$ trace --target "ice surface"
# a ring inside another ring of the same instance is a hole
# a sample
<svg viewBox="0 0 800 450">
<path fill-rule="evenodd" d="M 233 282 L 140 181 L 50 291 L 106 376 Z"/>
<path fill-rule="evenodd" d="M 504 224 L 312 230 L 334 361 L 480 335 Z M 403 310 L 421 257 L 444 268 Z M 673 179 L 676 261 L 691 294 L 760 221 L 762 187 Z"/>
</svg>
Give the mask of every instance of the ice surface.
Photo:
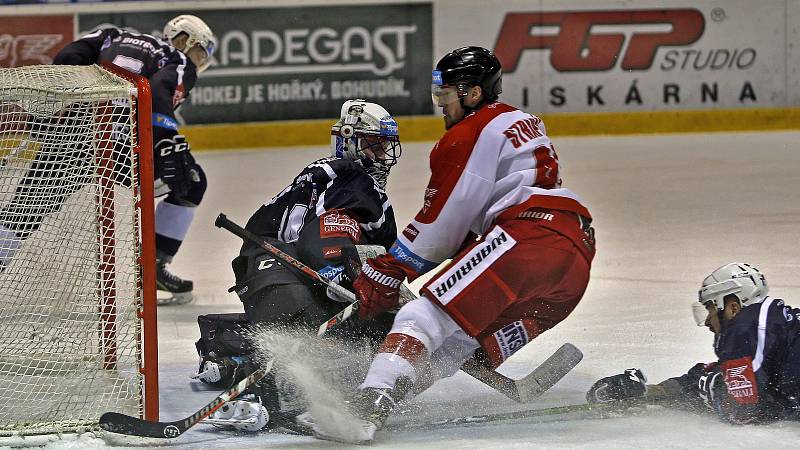
<svg viewBox="0 0 800 450">
<path fill-rule="evenodd" d="M 501 367 L 501 372 L 518 378 L 547 357 L 564 342 L 571 342 L 583 351 L 585 360 L 536 403 L 542 407 L 583 402 L 584 393 L 595 379 L 635 366 L 642 368 L 652 383 L 681 374 L 694 363 L 713 359 L 710 332 L 693 324 L 689 306 L 702 279 L 716 267 L 734 260 L 748 261 L 766 273 L 772 295 L 785 298 L 789 305 L 800 305 L 800 261 L 800 132 L 726 133 L 615 137 L 555 138 L 555 145 L 562 162 L 564 183 L 584 198 L 594 216 L 598 247 L 589 288 L 575 312 L 558 326 L 536 339 Z M 283 188 L 306 163 L 328 152 L 324 147 L 197 154 L 197 159 L 208 175 L 209 189 L 183 246 L 170 268 L 177 274 L 194 280 L 197 300 L 193 304 L 159 308 L 161 420 L 175 420 L 191 413 L 218 393 L 193 391 L 187 381 L 196 368 L 197 314 L 242 311 L 237 297 L 226 289 L 234 284 L 229 262 L 241 247 L 238 238 L 213 226 L 214 217 L 221 212 L 242 225 L 257 207 Z M 383 432 L 372 448 L 444 449 L 605 448 L 797 448 L 800 423 L 732 427 L 710 417 L 657 409 L 638 416 L 585 420 L 520 421 L 412 432 Z M 519 406 L 461 373 L 442 381 L 409 404 L 407 415 L 391 418 L 393 422 L 511 410 Z M 175 441 L 141 441 L 118 437 L 105 443 L 112 446 L 167 445 L 171 448 L 344 448 L 340 445 L 292 435 L 223 433 L 201 424 Z M 427 180 L 429 143 L 404 144 L 403 157 L 391 175 L 388 189 L 401 229 L 418 210 Z"/>
</svg>

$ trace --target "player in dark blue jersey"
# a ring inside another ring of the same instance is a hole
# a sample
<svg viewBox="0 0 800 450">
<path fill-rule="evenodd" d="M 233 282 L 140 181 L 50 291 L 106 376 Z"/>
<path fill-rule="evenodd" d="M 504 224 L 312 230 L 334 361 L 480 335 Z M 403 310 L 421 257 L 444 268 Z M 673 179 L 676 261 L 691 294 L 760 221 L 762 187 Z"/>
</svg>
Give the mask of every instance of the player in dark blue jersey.
<svg viewBox="0 0 800 450">
<path fill-rule="evenodd" d="M 153 132 L 156 196 L 167 196 L 156 208 L 157 288 L 172 295 L 164 300 L 182 303 L 191 300 L 192 282 L 178 277 L 168 271 L 166 266 L 178 251 L 206 189 L 206 176 L 192 156 L 189 145 L 183 136 L 179 134 L 175 111 L 188 96 L 197 79 L 197 74 L 209 66 L 216 44 L 212 31 L 199 17 L 183 14 L 169 21 L 164 29 L 163 38 L 115 28 L 100 29 L 69 44 L 56 55 L 53 63 L 63 65 L 85 65 L 111 63 L 149 79 L 152 92 Z M 39 228 L 45 216 L 59 210 L 61 206 L 81 185 L 64 186 L 51 201 L 34 204 L 27 199 L 52 195 L 48 181 L 37 177 L 37 173 L 59 165 L 59 158 L 69 158 L 71 153 L 86 151 L 76 145 L 71 151 L 63 151 L 54 156 L 39 156 L 18 188 L 15 197 L 0 212 L 0 232 L 14 232 L 16 238 L 24 240 Z M 58 119 L 59 123 L 39 123 L 37 127 L 68 126 L 64 122 L 81 120 L 78 116 L 67 111 Z M 13 256 L 7 252 L 0 260 L 0 269 L 9 263 Z"/>
<path fill-rule="evenodd" d="M 339 121 L 332 128 L 331 156 L 314 161 L 303 169 L 287 187 L 259 208 L 247 223 L 246 228 L 320 273 L 328 279 L 349 289 L 361 266 L 359 253 L 372 252 L 372 256 L 381 253 L 395 241 L 397 232 L 393 209 L 385 192 L 386 181 L 391 167 L 396 164 L 401 152 L 397 124 L 389 113 L 379 105 L 362 100 L 349 100 L 343 104 Z M 237 280 L 234 289 L 243 303 L 245 315 L 208 315 L 199 317 L 202 336 L 221 336 L 228 330 L 249 324 L 279 324 L 313 333 L 319 325 L 348 305 L 313 283 L 305 276 L 288 268 L 272 255 L 250 242 L 245 242 L 238 257 L 231 263 Z M 213 416 L 212 420 L 246 430 L 262 429 L 269 416 L 287 409 L 286 387 L 277 390 L 273 377 L 269 377 L 254 390 L 255 398 L 234 402 Z M 232 337 L 233 346 L 226 349 L 216 347 L 220 340 L 201 339 L 198 344 L 201 361 L 198 379 L 217 386 L 230 384 L 254 370 L 247 358 L 241 358 L 240 338 Z M 370 320 L 352 319 L 331 331 L 330 336 L 376 347 L 391 327 L 393 314 L 387 313 Z M 244 423 L 250 417 L 257 417 L 255 424 Z"/>
<path fill-rule="evenodd" d="M 587 394 L 589 402 L 609 402 L 621 400 L 641 399 L 680 406 L 696 410 L 710 410 L 726 421 L 737 424 L 764 423 L 780 420 L 800 420 L 800 310 L 784 304 L 783 300 L 768 296 L 768 287 L 764 275 L 751 265 L 743 263 L 731 263 L 717 269 L 703 281 L 694 310 L 698 325 L 708 327 L 714 334 L 714 347 L 718 360 L 709 364 L 698 363 L 682 376 L 668 379 L 656 385 L 648 385 L 640 369 L 629 369 L 622 374 L 604 378 L 595 383 Z"/>
</svg>

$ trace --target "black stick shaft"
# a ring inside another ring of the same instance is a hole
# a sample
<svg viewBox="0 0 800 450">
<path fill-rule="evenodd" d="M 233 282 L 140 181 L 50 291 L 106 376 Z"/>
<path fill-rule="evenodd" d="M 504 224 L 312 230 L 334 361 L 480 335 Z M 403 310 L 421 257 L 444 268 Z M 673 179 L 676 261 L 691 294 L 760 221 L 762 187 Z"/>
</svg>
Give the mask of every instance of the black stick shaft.
<svg viewBox="0 0 800 450">
<path fill-rule="evenodd" d="M 338 324 L 346 320 L 354 314 L 358 308 L 358 302 L 354 294 L 348 290 L 334 283 L 331 283 L 315 271 L 295 258 L 267 242 L 263 239 L 233 222 L 228 219 L 225 214 L 220 213 L 215 221 L 215 226 L 225 229 L 244 240 L 251 242 L 259 246 L 266 251 L 272 254 L 282 261 L 292 266 L 313 280 L 322 284 L 333 291 L 340 297 L 348 300 L 352 303 L 336 315 L 321 325 L 316 334 L 320 336 Z"/>
<path fill-rule="evenodd" d="M 172 422 L 152 422 L 115 412 L 104 413 L 100 418 L 99 423 L 102 429 L 115 433 L 134 436 L 162 438 L 174 438 L 179 436 L 187 430 L 210 415 L 226 403 L 234 399 L 250 386 L 258 381 L 271 371 L 274 360 L 270 360 L 264 367 L 254 372 L 231 388 L 221 394 L 202 408 L 190 416 L 184 419 Z"/>
<path fill-rule="evenodd" d="M 335 291 L 343 297 L 355 301 L 355 295 L 334 283 L 331 283 L 318 273 L 303 263 L 251 232 L 245 229 L 228 219 L 225 214 L 220 213 L 215 221 L 215 226 L 226 229 L 242 239 L 254 243 L 293 267 L 312 279 Z"/>
</svg>

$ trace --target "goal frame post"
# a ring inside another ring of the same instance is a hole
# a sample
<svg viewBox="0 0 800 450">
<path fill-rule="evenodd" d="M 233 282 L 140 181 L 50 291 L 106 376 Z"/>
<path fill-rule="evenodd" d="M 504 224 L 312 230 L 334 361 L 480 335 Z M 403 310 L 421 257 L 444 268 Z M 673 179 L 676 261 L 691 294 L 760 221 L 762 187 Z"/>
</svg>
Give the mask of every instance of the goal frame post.
<svg viewBox="0 0 800 450">
<path fill-rule="evenodd" d="M 140 213 L 140 224 L 139 235 L 141 250 L 138 261 L 141 272 L 139 287 L 142 293 L 142 307 L 137 315 L 142 321 L 142 335 L 139 341 L 143 351 L 142 364 L 139 369 L 143 376 L 144 419 L 154 421 L 159 420 L 158 357 L 157 324 L 155 227 L 154 210 L 154 176 L 152 122 L 152 92 L 147 78 L 133 73 L 110 63 L 102 63 L 103 68 L 135 85 L 137 101 L 136 115 L 138 137 L 133 152 L 137 155 L 139 172 L 139 191 L 137 206 Z M 108 336 L 114 330 L 103 330 L 105 340 Z"/>
</svg>

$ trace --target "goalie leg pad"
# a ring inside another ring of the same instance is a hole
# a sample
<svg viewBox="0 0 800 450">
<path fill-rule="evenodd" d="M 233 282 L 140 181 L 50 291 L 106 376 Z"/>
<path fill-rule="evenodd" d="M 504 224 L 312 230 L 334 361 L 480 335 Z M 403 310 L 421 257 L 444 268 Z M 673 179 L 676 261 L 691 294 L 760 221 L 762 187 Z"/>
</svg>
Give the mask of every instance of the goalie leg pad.
<svg viewBox="0 0 800 450">
<path fill-rule="evenodd" d="M 243 356 L 251 353 L 252 349 L 242 333 L 251 325 L 244 314 L 233 314 L 210 314 L 198 316 L 198 324 L 201 338 L 195 344 L 200 357 L 209 356 L 213 357 L 232 356 Z"/>
</svg>

